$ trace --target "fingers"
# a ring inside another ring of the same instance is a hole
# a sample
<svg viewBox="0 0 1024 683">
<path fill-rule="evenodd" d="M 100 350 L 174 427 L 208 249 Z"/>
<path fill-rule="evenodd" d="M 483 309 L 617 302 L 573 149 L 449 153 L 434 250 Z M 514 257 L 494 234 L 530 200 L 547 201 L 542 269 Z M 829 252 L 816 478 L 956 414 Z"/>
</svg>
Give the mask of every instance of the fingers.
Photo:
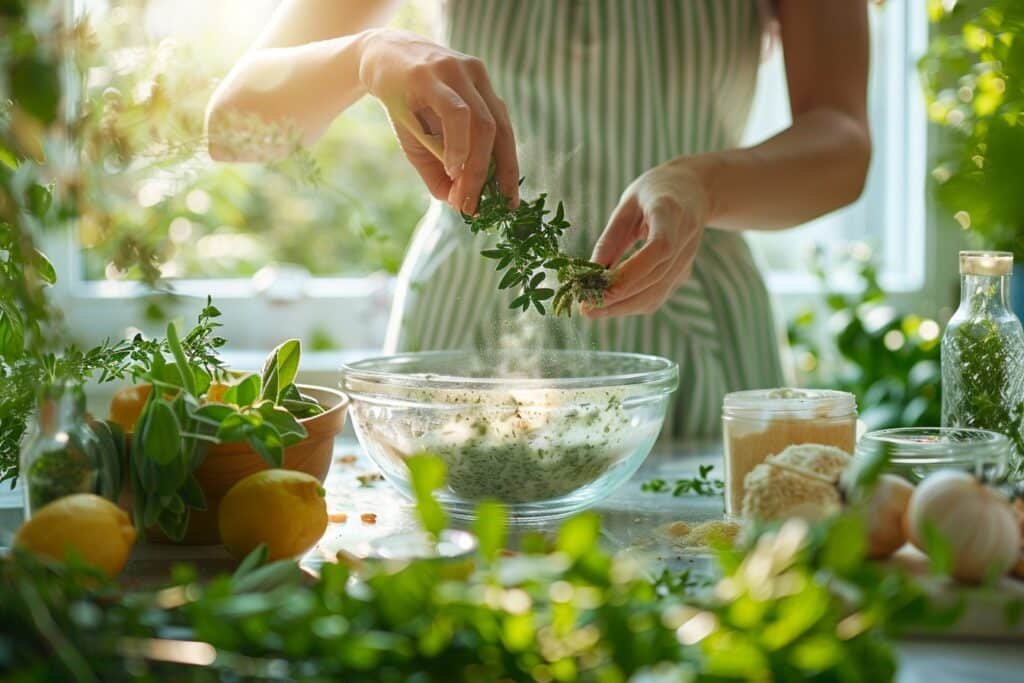
<svg viewBox="0 0 1024 683">
<path fill-rule="evenodd" d="M 455 181 L 449 201 L 454 207 L 464 213 L 473 214 L 476 210 L 480 193 L 486 180 L 492 156 L 497 128 L 497 122 L 475 85 L 467 79 L 465 83 L 460 84 L 457 91 L 470 107 L 469 131 L 471 143 L 468 154 L 461 170 Z"/>
<path fill-rule="evenodd" d="M 491 112 L 496 124 L 493 151 L 495 163 L 495 178 L 502 193 L 510 199 L 512 206 L 517 206 L 519 202 L 519 171 L 515 139 L 506 105 L 494 92 L 486 75 L 483 74 L 474 81 L 484 101 Z"/>
<path fill-rule="evenodd" d="M 440 120 L 443 134 L 443 157 L 444 169 L 450 179 L 458 178 L 469 155 L 471 147 L 475 142 L 471 138 L 471 106 L 453 89 L 442 82 L 434 82 L 427 94 L 426 102 Z"/>
<path fill-rule="evenodd" d="M 661 270 L 648 286 L 623 299 L 606 303 L 601 308 L 590 308 L 582 312 L 590 319 L 596 319 L 634 315 L 646 315 L 655 313 L 672 294 L 679 285 L 690 277 L 699 242 L 699 240 L 693 240 L 674 258 L 671 264 Z"/>
<path fill-rule="evenodd" d="M 651 236 L 648 242 L 613 273 L 613 284 L 606 293 L 605 300 L 606 306 L 627 299 L 649 288 L 662 278 L 666 268 L 670 271 L 679 254 L 686 253 L 699 246 L 700 229 L 687 224 L 685 221 L 673 222 L 666 228 L 663 220 L 652 219 Z"/>
<path fill-rule="evenodd" d="M 631 195 L 617 206 L 604 230 L 596 243 L 591 260 L 609 268 L 615 265 L 632 244 L 643 237 L 643 216 L 642 211 L 635 197 Z"/>
<path fill-rule="evenodd" d="M 677 241 L 673 225 L 666 225 L 664 220 L 650 216 L 645 219 L 647 236 L 645 244 L 614 270 L 612 276 L 613 284 L 608 293 L 611 297 L 622 298 L 624 291 L 634 290 L 637 282 L 641 282 L 650 275 L 658 272 L 658 269 L 671 262 L 677 253 Z"/>
<path fill-rule="evenodd" d="M 401 146 L 407 157 L 420 176 L 432 196 L 437 199 L 444 201 L 448 199 L 453 184 L 444 167 L 432 151 L 423 146 L 415 136 L 402 126 L 396 126 L 396 132 Z"/>
</svg>

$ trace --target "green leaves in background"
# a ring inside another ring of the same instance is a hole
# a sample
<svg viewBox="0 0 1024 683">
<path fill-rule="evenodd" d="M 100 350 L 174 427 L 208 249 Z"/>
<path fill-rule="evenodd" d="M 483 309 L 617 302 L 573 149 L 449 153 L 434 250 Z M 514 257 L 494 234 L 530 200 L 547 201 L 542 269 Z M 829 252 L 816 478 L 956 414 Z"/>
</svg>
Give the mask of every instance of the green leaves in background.
<svg viewBox="0 0 1024 683">
<path fill-rule="evenodd" d="M 435 536 L 439 535 L 445 528 L 447 524 L 447 516 L 433 495 L 434 491 L 444 486 L 446 480 L 447 468 L 443 460 L 426 452 L 410 457 L 406 462 L 409 469 L 417 513 L 424 530 Z"/>
<path fill-rule="evenodd" d="M 18 107 L 45 126 L 52 124 L 56 120 L 61 96 L 61 92 L 58 65 L 33 54 L 29 54 L 8 64 L 8 78 L 12 96 Z"/>
<path fill-rule="evenodd" d="M 849 243 L 830 254 L 820 248 L 815 252 L 811 266 L 825 293 L 825 303 L 802 311 L 789 322 L 787 331 L 799 386 L 820 387 L 848 391 L 856 395 L 861 418 L 870 429 L 905 426 L 933 426 L 941 422 L 940 371 L 940 326 L 936 320 L 897 310 L 881 287 L 875 253 L 864 243 Z M 858 287 L 854 292 L 834 290 L 839 274 L 852 276 Z"/>
<path fill-rule="evenodd" d="M 931 172 L 935 197 L 967 232 L 975 247 L 1013 251 L 1018 261 L 1024 260 L 1024 193 L 1020 189 L 1020 179 L 1024 173 L 1024 40 L 1024 4 L 1017 0 L 960 0 L 954 4 L 929 0 L 929 14 L 933 24 L 929 46 L 919 64 L 930 120 L 941 127 L 942 139 L 936 147 L 938 166 Z"/>
</svg>

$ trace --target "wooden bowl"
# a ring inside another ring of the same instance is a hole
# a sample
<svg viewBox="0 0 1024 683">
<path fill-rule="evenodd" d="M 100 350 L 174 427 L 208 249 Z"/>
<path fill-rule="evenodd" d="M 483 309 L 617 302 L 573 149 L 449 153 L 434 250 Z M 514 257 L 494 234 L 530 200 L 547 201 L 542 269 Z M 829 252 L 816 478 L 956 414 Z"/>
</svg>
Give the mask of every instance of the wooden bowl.
<svg viewBox="0 0 1024 683">
<path fill-rule="evenodd" d="M 148 539 L 158 543 L 175 543 L 195 545 L 215 545 L 221 542 L 218 525 L 218 514 L 220 501 L 231 487 L 246 476 L 269 467 L 266 462 L 245 443 L 215 444 L 208 449 L 204 460 L 196 470 L 195 475 L 205 495 L 207 507 L 205 511 L 191 510 L 185 536 L 179 541 L 171 541 L 157 529 L 147 530 Z M 332 461 L 334 439 L 343 429 L 349 402 L 347 396 L 339 391 L 320 386 L 298 385 L 302 393 L 316 399 L 326 409 L 322 414 L 298 420 L 308 431 L 307 439 L 285 449 L 283 468 L 304 472 L 316 477 L 321 483 L 325 480 Z"/>
</svg>

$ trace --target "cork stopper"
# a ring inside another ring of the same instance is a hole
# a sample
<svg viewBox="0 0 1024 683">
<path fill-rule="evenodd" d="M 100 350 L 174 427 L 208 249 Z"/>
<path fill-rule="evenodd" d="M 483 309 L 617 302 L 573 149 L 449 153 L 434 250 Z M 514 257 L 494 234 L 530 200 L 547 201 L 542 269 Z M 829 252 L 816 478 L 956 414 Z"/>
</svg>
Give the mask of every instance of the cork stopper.
<svg viewBox="0 0 1024 683">
<path fill-rule="evenodd" d="M 1013 265 L 1013 256 L 1012 252 L 994 251 L 961 251 L 959 255 L 959 270 L 961 275 L 999 276 L 1010 275 Z"/>
</svg>

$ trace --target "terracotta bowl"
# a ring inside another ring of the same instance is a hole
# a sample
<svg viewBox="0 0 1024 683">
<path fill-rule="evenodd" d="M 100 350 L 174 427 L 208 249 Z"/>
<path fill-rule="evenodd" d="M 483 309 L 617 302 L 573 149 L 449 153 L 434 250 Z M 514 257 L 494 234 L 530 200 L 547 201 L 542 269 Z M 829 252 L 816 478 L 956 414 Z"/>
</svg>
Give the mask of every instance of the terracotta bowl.
<svg viewBox="0 0 1024 683">
<path fill-rule="evenodd" d="M 181 541 L 173 542 L 156 529 L 148 531 L 147 535 L 153 542 L 199 545 L 215 545 L 221 542 L 218 526 L 218 513 L 220 501 L 233 485 L 248 475 L 268 468 L 268 464 L 244 442 L 211 446 L 195 474 L 206 498 L 207 507 L 205 511 L 191 510 L 186 534 Z M 325 408 L 325 412 L 313 417 L 299 420 L 308 432 L 309 437 L 285 450 L 283 468 L 309 473 L 323 483 L 331 466 L 334 439 L 343 429 L 349 400 L 341 391 L 318 386 L 298 385 L 303 394 L 313 397 Z"/>
</svg>

